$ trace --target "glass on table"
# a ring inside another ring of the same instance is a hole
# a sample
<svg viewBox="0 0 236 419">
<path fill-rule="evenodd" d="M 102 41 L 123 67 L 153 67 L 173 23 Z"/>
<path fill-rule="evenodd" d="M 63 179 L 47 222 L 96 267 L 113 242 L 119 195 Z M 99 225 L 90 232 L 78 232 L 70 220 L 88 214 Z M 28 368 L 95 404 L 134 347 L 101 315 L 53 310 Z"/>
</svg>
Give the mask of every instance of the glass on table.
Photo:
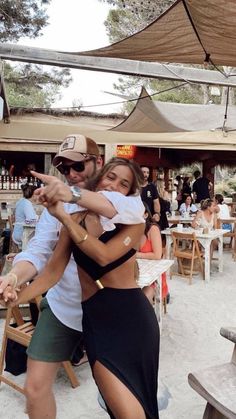
<svg viewBox="0 0 236 419">
<path fill-rule="evenodd" d="M 177 230 L 180 232 L 184 231 L 183 230 L 183 224 L 179 223 L 177 225 Z"/>
</svg>

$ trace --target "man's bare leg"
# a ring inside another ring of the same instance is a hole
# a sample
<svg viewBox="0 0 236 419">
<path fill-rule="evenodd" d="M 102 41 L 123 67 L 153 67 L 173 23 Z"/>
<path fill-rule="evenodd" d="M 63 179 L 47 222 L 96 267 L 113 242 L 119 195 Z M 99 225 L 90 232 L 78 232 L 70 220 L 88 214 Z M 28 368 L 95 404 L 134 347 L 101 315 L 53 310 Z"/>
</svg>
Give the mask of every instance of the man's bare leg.
<svg viewBox="0 0 236 419">
<path fill-rule="evenodd" d="M 61 364 L 57 362 L 46 362 L 38 361 L 28 358 L 27 373 L 25 385 L 26 395 L 26 401 L 27 413 L 30 419 L 56 419 L 56 407 L 55 398 L 53 392 L 53 386 L 56 376 L 58 370 Z"/>
</svg>

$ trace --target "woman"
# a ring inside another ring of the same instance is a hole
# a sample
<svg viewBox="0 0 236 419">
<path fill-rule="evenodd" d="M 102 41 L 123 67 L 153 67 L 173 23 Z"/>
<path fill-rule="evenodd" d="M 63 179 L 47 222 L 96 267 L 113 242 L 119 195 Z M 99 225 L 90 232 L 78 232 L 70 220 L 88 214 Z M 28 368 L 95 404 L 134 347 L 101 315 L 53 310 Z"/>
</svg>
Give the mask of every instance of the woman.
<svg viewBox="0 0 236 419">
<path fill-rule="evenodd" d="M 192 223 L 192 227 L 195 228 L 201 228 L 211 230 L 214 228 L 217 228 L 217 217 L 216 217 L 214 201 L 212 199 L 208 198 L 206 199 L 201 201 L 201 209 L 196 215 Z"/>
<path fill-rule="evenodd" d="M 145 203 L 145 210 L 144 217 L 146 221 L 145 231 L 142 236 L 140 241 L 139 250 L 136 254 L 136 257 L 140 259 L 156 260 L 160 260 L 162 257 L 162 241 L 159 227 L 152 222 L 152 216 L 148 207 Z M 158 284 L 154 283 L 152 285 L 143 287 L 142 290 L 147 297 L 152 305 L 155 297 L 155 289 Z M 164 273 L 162 276 L 162 295 L 163 299 L 167 297 L 168 292 L 168 288 L 166 280 L 166 276 Z"/>
<path fill-rule="evenodd" d="M 35 223 L 38 217 L 33 206 L 32 202 L 34 201 L 33 194 L 37 187 L 33 185 L 27 183 L 21 186 L 21 188 L 23 193 L 23 197 L 18 200 L 16 204 L 15 213 L 15 220 L 12 237 L 14 243 L 21 249 L 22 243 L 23 229 L 23 225 L 27 223 Z"/>
<path fill-rule="evenodd" d="M 135 255 L 135 248 L 138 244 L 144 228 L 143 224 L 135 225 L 117 225 L 114 230 L 103 232 L 98 217 L 94 214 L 87 212 L 70 215 L 65 212 L 61 203 L 57 203 L 47 208 L 64 225 L 58 243 L 51 259 L 42 273 L 26 288 L 20 294 L 17 303 L 28 300 L 34 296 L 41 294 L 57 282 L 65 268 L 72 250 L 77 265 L 82 291 L 83 323 L 83 330 L 86 350 L 94 378 L 105 401 L 111 418 L 135 418 L 139 419 L 150 418 L 158 418 L 157 395 L 157 380 L 159 341 L 159 330 L 154 311 L 145 296 L 137 285 L 134 277 Z M 140 169 L 134 162 L 124 159 L 114 158 L 103 167 L 92 184 L 93 190 L 115 190 L 125 195 L 136 193 L 143 181 Z"/>
<path fill-rule="evenodd" d="M 213 229 L 218 227 L 217 226 L 217 216 L 215 210 L 215 205 L 213 200 L 209 198 L 206 199 L 201 201 L 201 209 L 196 215 L 192 223 L 192 227 L 195 228 L 203 228 L 203 232 L 208 232 Z M 214 250 L 217 249 L 218 245 L 218 241 L 216 240 L 212 240 L 211 244 L 210 253 L 210 257 L 212 261 L 212 259 Z"/>
<path fill-rule="evenodd" d="M 217 214 L 217 218 L 219 219 L 217 220 L 230 218 L 230 212 L 229 207 L 228 205 L 224 203 L 224 200 L 223 195 L 219 194 L 214 195 L 215 211 Z M 222 226 L 223 229 L 226 229 L 232 231 L 232 225 L 229 223 L 223 223 Z"/>
<path fill-rule="evenodd" d="M 181 205 L 179 209 L 179 211 L 182 216 L 186 213 L 190 214 L 197 213 L 198 210 L 196 206 L 192 203 L 192 199 L 191 195 L 189 195 L 185 197 L 185 200 Z"/>
</svg>

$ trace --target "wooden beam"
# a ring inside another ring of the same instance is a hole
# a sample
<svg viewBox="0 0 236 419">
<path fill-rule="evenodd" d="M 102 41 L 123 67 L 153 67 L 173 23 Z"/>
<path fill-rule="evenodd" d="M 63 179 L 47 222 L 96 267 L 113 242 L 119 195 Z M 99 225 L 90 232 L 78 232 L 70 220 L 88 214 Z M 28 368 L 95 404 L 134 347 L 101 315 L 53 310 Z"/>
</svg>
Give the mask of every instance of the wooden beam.
<svg viewBox="0 0 236 419">
<path fill-rule="evenodd" d="M 151 78 L 166 79 L 213 85 L 236 87 L 236 76 L 225 76 L 221 73 L 217 71 L 193 68 L 156 63 L 144 62 L 139 61 L 113 58 L 108 58 L 79 55 L 79 53 L 69 53 L 34 47 L 30 47 L 6 43 L 0 43 L 0 59 L 47 65 L 81 69 L 85 70 L 98 71 L 121 74 Z"/>
</svg>

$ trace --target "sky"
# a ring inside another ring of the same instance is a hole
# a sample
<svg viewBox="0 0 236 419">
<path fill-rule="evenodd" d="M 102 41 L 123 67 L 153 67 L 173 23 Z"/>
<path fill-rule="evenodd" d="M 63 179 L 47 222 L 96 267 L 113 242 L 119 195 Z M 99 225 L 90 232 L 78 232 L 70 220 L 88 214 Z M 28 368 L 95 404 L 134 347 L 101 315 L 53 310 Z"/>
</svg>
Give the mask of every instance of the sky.
<svg viewBox="0 0 236 419">
<path fill-rule="evenodd" d="M 109 11 L 109 6 L 97 0 L 52 0 L 50 6 L 46 9 L 49 16 L 49 25 L 43 29 L 43 35 L 35 39 L 20 38 L 19 44 L 29 46 L 73 52 L 93 49 L 105 46 L 110 44 L 105 28 L 104 23 Z M 84 106 L 83 110 L 94 112 L 104 113 L 119 112 L 121 105 L 94 106 L 89 106 L 104 103 L 116 102 L 122 99 L 103 93 L 103 91 L 115 92 L 113 88 L 113 83 L 118 80 L 118 75 L 107 73 L 84 70 L 71 69 L 71 73 L 73 80 L 68 89 L 62 89 L 62 99 L 54 103 L 52 107 L 68 107 L 73 106 L 73 100 L 81 101 Z"/>
</svg>

